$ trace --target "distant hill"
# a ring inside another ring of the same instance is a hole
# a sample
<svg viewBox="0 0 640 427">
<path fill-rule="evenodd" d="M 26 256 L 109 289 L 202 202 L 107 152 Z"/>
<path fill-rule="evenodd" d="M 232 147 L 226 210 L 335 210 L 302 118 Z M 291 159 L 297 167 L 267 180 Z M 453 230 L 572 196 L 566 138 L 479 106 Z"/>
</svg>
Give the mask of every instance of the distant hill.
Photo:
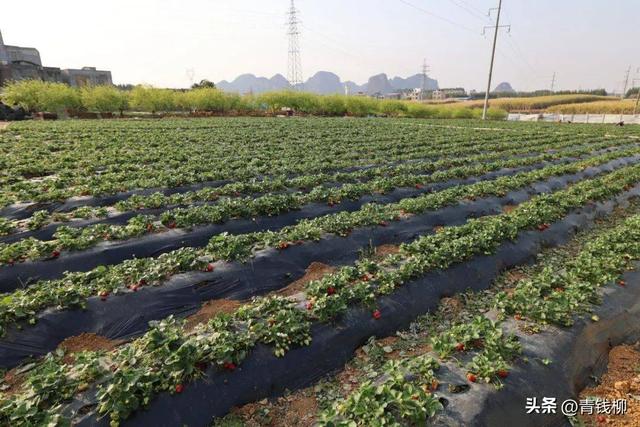
<svg viewBox="0 0 640 427">
<path fill-rule="evenodd" d="M 399 77 L 395 77 L 389 81 L 396 90 L 401 89 L 405 89 L 422 88 L 422 74 L 416 74 L 405 79 Z M 439 88 L 437 80 L 427 77 L 426 86 L 426 90 L 435 90 Z"/>
<path fill-rule="evenodd" d="M 244 74 L 239 76 L 231 82 L 224 80 L 217 83 L 216 86 L 223 91 L 245 93 L 259 93 L 276 90 L 280 90 L 289 87 L 289 84 L 286 78 L 280 74 L 275 75 L 269 79 L 262 77 L 257 77 L 252 74 Z"/>
<path fill-rule="evenodd" d="M 349 93 L 355 93 L 362 92 L 370 94 L 386 94 L 407 89 L 420 88 L 422 84 L 422 75 L 418 74 L 406 78 L 396 77 L 390 80 L 385 73 L 378 74 L 369 78 L 367 83 L 360 85 L 351 81 L 342 82 L 339 76 L 334 73 L 326 71 L 319 71 L 307 80 L 304 84 L 304 90 L 320 94 L 326 94 L 345 93 L 345 85 Z M 286 78 L 279 73 L 269 79 L 264 77 L 258 77 L 252 74 L 243 74 L 230 82 L 225 80 L 218 82 L 215 86 L 224 91 L 242 93 L 259 93 L 284 89 L 290 87 Z M 439 88 L 437 80 L 428 78 L 426 87 L 431 90 Z"/>
<path fill-rule="evenodd" d="M 341 82 L 339 76 L 333 73 L 325 71 L 320 71 L 307 80 L 304 85 L 304 90 L 315 93 L 322 94 L 329 94 L 344 93 L 344 86 Z"/>
<path fill-rule="evenodd" d="M 515 93 L 515 91 L 510 84 L 511 83 L 506 82 L 502 82 L 497 85 L 493 91 L 493 92 L 500 93 Z"/>
</svg>

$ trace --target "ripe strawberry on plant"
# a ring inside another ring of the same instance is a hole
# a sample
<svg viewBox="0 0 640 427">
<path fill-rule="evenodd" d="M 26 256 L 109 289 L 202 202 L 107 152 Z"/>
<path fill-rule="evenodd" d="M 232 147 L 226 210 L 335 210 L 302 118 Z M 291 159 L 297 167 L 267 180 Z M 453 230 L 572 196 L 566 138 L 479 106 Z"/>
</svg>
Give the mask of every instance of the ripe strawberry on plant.
<svg viewBox="0 0 640 427">
<path fill-rule="evenodd" d="M 175 392 L 178 393 L 182 393 L 184 389 L 184 388 L 183 384 L 177 384 L 175 387 Z"/>
<path fill-rule="evenodd" d="M 313 306 L 313 302 L 309 301 L 305 304 L 305 306 L 307 310 L 312 310 Z"/>
<path fill-rule="evenodd" d="M 287 242 L 282 242 L 278 243 L 278 249 L 283 250 L 288 248 L 289 247 L 289 243 Z"/>
<path fill-rule="evenodd" d="M 58 250 L 53 250 L 51 254 L 51 257 L 54 258 L 58 258 L 60 255 L 60 251 Z"/>
<path fill-rule="evenodd" d="M 214 271 L 215 267 L 212 263 L 208 263 L 205 267 L 205 271 L 208 272 L 212 272 Z"/>
<path fill-rule="evenodd" d="M 463 343 L 457 343 L 455 347 L 455 350 L 459 352 L 461 352 L 465 350 L 465 344 Z"/>
<path fill-rule="evenodd" d="M 231 362 L 225 362 L 223 366 L 226 370 L 233 371 L 237 368 L 236 367 L 235 363 Z"/>
<path fill-rule="evenodd" d="M 507 370 L 503 369 L 499 370 L 498 369 L 497 374 L 498 376 L 503 379 L 507 377 L 509 373 Z"/>
<path fill-rule="evenodd" d="M 476 375 L 472 373 L 468 373 L 467 376 L 466 375 L 468 381 L 471 382 L 475 383 L 477 380 L 477 379 Z"/>
<path fill-rule="evenodd" d="M 102 301 L 105 301 L 109 295 L 109 292 L 105 290 L 101 290 L 98 295 Z"/>
<path fill-rule="evenodd" d="M 382 315 L 379 309 L 377 309 L 373 311 L 372 315 L 375 320 L 376 320 L 380 319 Z"/>
<path fill-rule="evenodd" d="M 379 225 L 383 227 L 384 227 L 388 226 L 388 222 L 386 221 L 380 221 Z"/>
<path fill-rule="evenodd" d="M 331 295 L 335 294 L 336 291 L 335 287 L 331 286 L 330 285 L 327 289 L 327 295 Z"/>
<path fill-rule="evenodd" d="M 626 286 L 626 282 L 623 280 L 619 280 L 618 283 L 618 285 L 623 286 L 623 287 Z"/>
</svg>

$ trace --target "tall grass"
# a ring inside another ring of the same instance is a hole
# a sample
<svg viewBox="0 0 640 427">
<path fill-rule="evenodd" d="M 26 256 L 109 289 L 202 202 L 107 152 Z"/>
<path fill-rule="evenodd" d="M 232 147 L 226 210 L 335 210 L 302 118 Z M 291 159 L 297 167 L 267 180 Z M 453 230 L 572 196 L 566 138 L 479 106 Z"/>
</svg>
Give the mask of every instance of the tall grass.
<svg viewBox="0 0 640 427">
<path fill-rule="evenodd" d="M 608 102 L 617 100 L 618 98 L 614 97 L 580 94 L 572 94 L 568 95 L 555 95 L 541 96 L 526 98 L 500 98 L 488 100 L 491 107 L 502 109 L 507 111 L 522 110 L 539 110 L 548 108 L 552 106 L 558 105 L 578 103 L 603 102 Z M 463 102 L 462 105 L 472 108 L 483 108 L 483 100 L 472 101 Z"/>
<path fill-rule="evenodd" d="M 635 100 L 622 100 L 618 99 L 617 101 L 602 101 L 586 103 L 575 103 L 562 105 L 558 105 L 547 108 L 546 111 L 555 113 L 566 114 L 632 114 L 634 109 Z"/>
</svg>

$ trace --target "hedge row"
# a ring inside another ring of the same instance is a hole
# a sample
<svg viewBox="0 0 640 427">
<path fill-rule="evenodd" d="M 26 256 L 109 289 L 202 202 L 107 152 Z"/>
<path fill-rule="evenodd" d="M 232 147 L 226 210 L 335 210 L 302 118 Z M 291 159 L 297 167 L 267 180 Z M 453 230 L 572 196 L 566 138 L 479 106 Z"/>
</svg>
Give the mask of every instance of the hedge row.
<svg viewBox="0 0 640 427">
<path fill-rule="evenodd" d="M 325 116 L 359 116 L 383 115 L 398 117 L 433 118 L 473 118 L 481 116 L 481 111 L 465 107 L 440 106 L 426 105 L 414 102 L 375 99 L 361 96 L 323 95 L 291 91 L 270 92 L 258 95 L 241 95 L 223 92 L 213 88 L 204 88 L 188 90 L 159 89 L 148 86 L 137 86 L 128 92 L 112 86 L 96 86 L 80 88 L 73 88 L 64 84 L 30 80 L 9 83 L 2 89 L 1 100 L 9 105 L 19 105 L 30 111 L 62 112 L 75 110 L 105 113 L 123 111 L 150 112 L 205 112 L 246 114 L 255 113 L 276 113 L 287 107 L 301 113 Z M 498 109 L 491 109 L 488 116 L 493 119 L 504 119 L 507 113 Z"/>
</svg>

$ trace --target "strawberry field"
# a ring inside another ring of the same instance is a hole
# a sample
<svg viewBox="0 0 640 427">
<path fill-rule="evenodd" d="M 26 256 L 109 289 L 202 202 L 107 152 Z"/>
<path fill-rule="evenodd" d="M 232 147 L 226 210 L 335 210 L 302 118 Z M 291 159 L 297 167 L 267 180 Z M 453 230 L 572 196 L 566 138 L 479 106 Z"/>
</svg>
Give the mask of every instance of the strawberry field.
<svg viewBox="0 0 640 427">
<path fill-rule="evenodd" d="M 117 425 L 173 426 L 244 425 L 560 425 L 578 420 L 558 414 L 526 415 L 526 397 L 575 398 L 605 364 L 609 346 L 640 338 L 640 236 L 640 130 L 627 126 L 394 119 L 336 119 L 217 118 L 190 119 L 34 122 L 16 123 L 0 132 L 0 365 L 5 374 L 0 386 L 0 426 Z"/>
</svg>

